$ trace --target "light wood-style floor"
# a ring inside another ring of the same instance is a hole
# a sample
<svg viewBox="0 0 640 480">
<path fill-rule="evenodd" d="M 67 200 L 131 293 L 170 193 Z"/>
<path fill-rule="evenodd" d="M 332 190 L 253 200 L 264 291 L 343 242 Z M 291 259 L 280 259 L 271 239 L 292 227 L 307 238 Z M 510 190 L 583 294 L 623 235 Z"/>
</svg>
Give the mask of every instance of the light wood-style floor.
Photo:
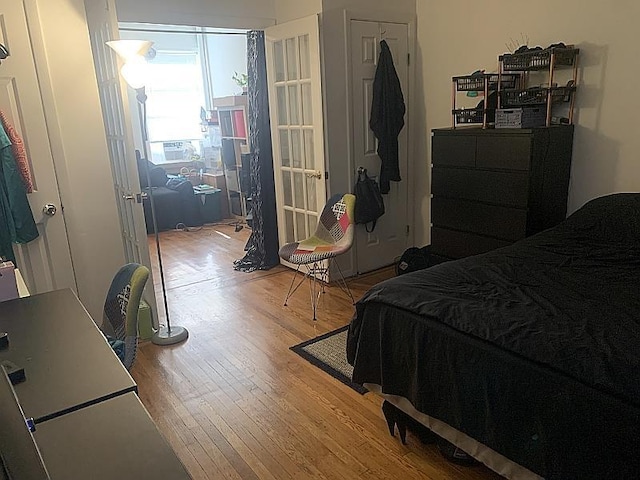
<svg viewBox="0 0 640 480">
<path fill-rule="evenodd" d="M 161 238 L 172 322 L 189 329 L 190 337 L 185 343 L 168 347 L 158 347 L 150 343 L 142 344 L 132 372 L 138 384 L 140 397 L 160 429 L 195 479 L 449 479 L 501 479 L 484 467 L 460 467 L 446 461 L 433 446 L 425 446 L 409 434 L 406 447 L 389 435 L 380 409 L 381 399 L 373 394 L 360 395 L 290 351 L 289 347 L 349 323 L 354 308 L 337 287 L 329 288 L 321 304 L 317 322 L 311 321 L 308 290 L 299 290 L 287 307 L 281 305 L 293 272 L 283 267 L 251 273 L 235 272 L 231 261 L 241 257 L 250 229 L 234 232 L 233 226 L 218 226 L 192 232 L 163 232 Z M 388 269 L 351 280 L 350 285 L 357 298 L 371 285 L 394 274 Z M 154 252 L 155 244 L 150 236 L 150 248 Z"/>
</svg>

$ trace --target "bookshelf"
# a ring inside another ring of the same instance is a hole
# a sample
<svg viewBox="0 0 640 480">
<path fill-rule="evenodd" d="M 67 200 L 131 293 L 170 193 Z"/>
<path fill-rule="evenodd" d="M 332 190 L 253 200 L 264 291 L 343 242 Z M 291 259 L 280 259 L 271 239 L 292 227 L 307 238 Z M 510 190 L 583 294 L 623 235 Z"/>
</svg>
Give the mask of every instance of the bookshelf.
<svg viewBox="0 0 640 480">
<path fill-rule="evenodd" d="M 230 213 L 234 216 L 246 218 L 248 213 L 247 204 L 249 200 L 250 193 L 247 180 L 249 172 L 247 159 L 249 152 L 249 132 L 247 122 L 247 114 L 248 108 L 246 94 L 233 96 L 219 97 L 213 99 L 213 106 L 218 116 L 222 141 L 222 162 L 227 188 L 227 197 Z"/>
</svg>

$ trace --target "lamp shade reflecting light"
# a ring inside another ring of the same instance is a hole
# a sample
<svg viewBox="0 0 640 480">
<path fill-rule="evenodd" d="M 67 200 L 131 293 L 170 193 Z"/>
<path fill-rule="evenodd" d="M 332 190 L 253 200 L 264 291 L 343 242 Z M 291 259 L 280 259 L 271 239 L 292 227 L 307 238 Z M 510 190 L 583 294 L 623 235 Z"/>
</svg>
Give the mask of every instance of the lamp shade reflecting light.
<svg viewBox="0 0 640 480">
<path fill-rule="evenodd" d="M 147 53 L 153 44 L 151 41 L 139 40 L 117 40 L 105 42 L 105 43 L 118 54 L 125 64 L 136 57 L 143 56 Z"/>
<path fill-rule="evenodd" d="M 139 60 L 135 58 L 125 63 L 122 68 L 120 73 L 129 86 L 134 89 L 139 89 L 143 87 L 147 84 L 148 66 L 144 57 L 137 57 Z"/>
<path fill-rule="evenodd" d="M 148 68 L 144 55 L 148 52 L 153 44 L 151 41 L 139 40 L 117 40 L 106 42 L 106 44 L 115 51 L 124 63 L 121 69 L 121 75 L 130 87 L 134 89 L 139 89 L 145 86 L 147 82 Z"/>
</svg>

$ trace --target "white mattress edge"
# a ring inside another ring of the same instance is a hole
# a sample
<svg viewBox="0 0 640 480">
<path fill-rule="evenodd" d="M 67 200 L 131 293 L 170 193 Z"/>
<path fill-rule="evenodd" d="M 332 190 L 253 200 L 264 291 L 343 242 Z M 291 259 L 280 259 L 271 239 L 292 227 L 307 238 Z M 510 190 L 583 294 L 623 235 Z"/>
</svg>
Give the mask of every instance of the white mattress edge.
<svg viewBox="0 0 640 480">
<path fill-rule="evenodd" d="M 481 443 L 443 422 L 417 411 L 409 400 L 404 397 L 382 393 L 381 385 L 365 383 L 366 388 L 382 397 L 443 438 L 452 443 L 495 472 L 511 480 L 544 480 L 540 476 L 523 467 Z"/>
</svg>

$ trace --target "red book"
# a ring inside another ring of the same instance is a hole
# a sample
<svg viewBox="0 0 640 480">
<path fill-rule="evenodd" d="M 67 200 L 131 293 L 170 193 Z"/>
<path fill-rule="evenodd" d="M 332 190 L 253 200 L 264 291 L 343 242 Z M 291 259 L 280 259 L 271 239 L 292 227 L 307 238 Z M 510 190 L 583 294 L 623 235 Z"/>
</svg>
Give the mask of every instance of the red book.
<svg viewBox="0 0 640 480">
<path fill-rule="evenodd" d="M 246 138 L 247 134 L 245 126 L 244 112 L 241 110 L 233 110 L 233 121 L 234 135 L 235 137 Z"/>
</svg>

